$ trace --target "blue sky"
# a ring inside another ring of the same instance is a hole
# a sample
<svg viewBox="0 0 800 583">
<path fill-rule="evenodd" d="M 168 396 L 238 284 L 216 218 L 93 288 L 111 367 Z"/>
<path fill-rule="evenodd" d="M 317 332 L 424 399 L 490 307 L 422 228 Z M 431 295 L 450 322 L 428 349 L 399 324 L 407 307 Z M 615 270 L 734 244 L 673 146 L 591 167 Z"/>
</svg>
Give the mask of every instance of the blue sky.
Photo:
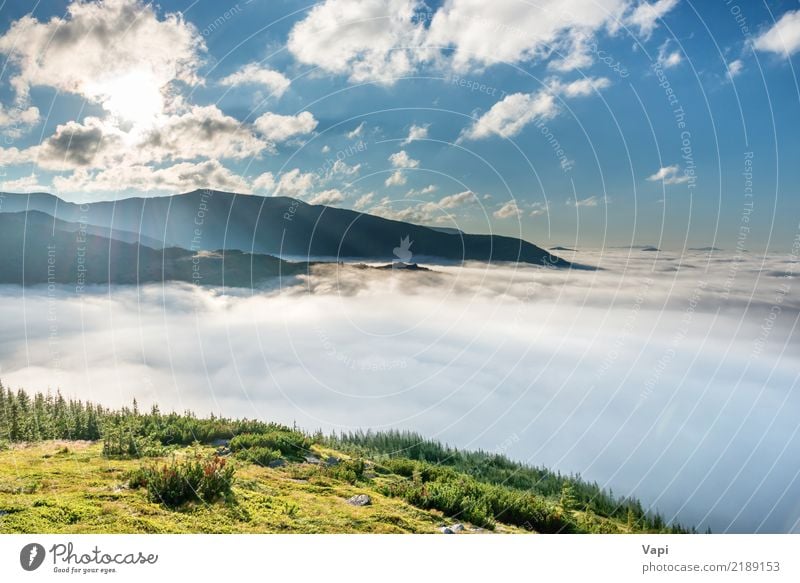
<svg viewBox="0 0 800 583">
<path fill-rule="evenodd" d="M 705 247 L 788 250 L 799 233 L 800 94 L 795 73 L 800 51 L 800 11 L 796 3 L 581 0 L 542 2 L 455 0 L 424 4 L 410 0 L 328 0 L 315 4 L 251 0 L 223 6 L 210 0 L 162 2 L 156 7 L 132 0 L 40 3 L 0 3 L 0 112 L 2 191 L 48 191 L 75 201 L 163 195 L 207 187 L 266 196 L 281 194 L 432 225 L 521 236 L 538 243 L 586 246 L 655 244 L 665 248 Z"/>
</svg>

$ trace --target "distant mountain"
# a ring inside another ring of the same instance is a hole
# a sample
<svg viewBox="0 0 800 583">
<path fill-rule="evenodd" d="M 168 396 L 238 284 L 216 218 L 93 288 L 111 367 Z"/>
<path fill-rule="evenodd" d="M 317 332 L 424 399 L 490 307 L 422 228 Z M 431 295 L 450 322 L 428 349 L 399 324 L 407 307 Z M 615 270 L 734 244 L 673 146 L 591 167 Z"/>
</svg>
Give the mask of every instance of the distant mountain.
<svg viewBox="0 0 800 583">
<path fill-rule="evenodd" d="M 530 243 L 513 237 L 452 233 L 339 208 L 310 204 L 287 197 L 265 197 L 206 190 L 199 190 L 185 194 L 163 197 L 133 198 L 80 205 L 66 202 L 50 194 L 2 194 L 2 212 L 40 211 L 70 223 L 82 223 L 105 229 L 98 235 L 147 245 L 209 251 L 223 249 L 301 259 L 326 258 L 389 261 L 397 259 L 392 252 L 404 238 L 409 237 L 411 257 L 400 257 L 406 262 L 481 260 L 522 262 L 567 267 L 569 263 Z"/>
<path fill-rule="evenodd" d="M 131 284 L 170 281 L 181 281 L 207 285 L 250 286 L 276 276 L 290 276 L 306 272 L 308 263 L 292 263 L 267 255 L 252 255 L 236 250 L 194 252 L 174 247 L 157 250 L 147 246 L 94 235 L 79 225 L 65 222 L 39 211 L 30 211 L 26 213 L 0 213 L 0 283 L 25 285 L 42 284 L 69 284 L 77 287 L 93 284 Z"/>
</svg>

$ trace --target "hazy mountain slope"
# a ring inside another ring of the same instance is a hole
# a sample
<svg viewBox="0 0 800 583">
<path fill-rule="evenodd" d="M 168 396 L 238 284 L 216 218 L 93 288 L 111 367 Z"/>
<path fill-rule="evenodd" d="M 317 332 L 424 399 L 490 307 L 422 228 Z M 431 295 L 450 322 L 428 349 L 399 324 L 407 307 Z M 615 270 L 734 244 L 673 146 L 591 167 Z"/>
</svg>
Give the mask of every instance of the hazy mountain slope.
<svg viewBox="0 0 800 583">
<path fill-rule="evenodd" d="M 530 243 L 516 238 L 493 235 L 452 234 L 422 226 L 387 219 L 350 210 L 309 204 L 286 197 L 264 197 L 203 190 L 175 196 L 150 198 L 133 198 L 80 205 L 65 202 L 52 195 L 42 193 L 29 195 L 3 194 L 1 211 L 10 212 L 38 210 L 72 223 L 82 222 L 110 229 L 109 236 L 119 239 L 116 232 L 139 233 L 144 244 L 152 245 L 154 240 L 162 245 L 205 250 L 236 249 L 248 252 L 299 257 L 333 257 L 380 260 L 393 259 L 393 250 L 405 236 L 410 238 L 412 261 L 437 259 L 448 260 L 516 261 L 563 266 L 569 263 Z"/>
<path fill-rule="evenodd" d="M 78 286 L 92 284 L 129 284 L 168 281 L 181 281 L 212 285 L 247 286 L 277 275 L 292 275 L 305 272 L 308 264 L 286 262 L 268 255 L 252 255 L 239 251 L 205 252 L 197 256 L 190 251 L 174 247 L 158 250 L 139 244 L 120 241 L 82 232 L 77 225 L 64 222 L 37 210 L 24 213 L 0 213 L 0 283 L 29 285 L 47 283 L 69 284 Z"/>
</svg>

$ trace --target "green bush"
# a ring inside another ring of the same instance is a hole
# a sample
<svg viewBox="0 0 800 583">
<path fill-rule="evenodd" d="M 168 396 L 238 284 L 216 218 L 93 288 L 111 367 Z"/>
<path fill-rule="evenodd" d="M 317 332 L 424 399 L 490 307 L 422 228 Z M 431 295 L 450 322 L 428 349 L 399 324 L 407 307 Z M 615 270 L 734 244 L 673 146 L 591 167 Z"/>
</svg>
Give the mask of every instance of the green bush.
<svg viewBox="0 0 800 583">
<path fill-rule="evenodd" d="M 129 487 L 133 488 L 146 487 L 151 501 L 160 502 L 167 506 L 177 506 L 191 500 L 202 500 L 209 502 L 230 493 L 234 479 L 235 469 L 225 459 L 217 456 L 205 459 L 196 454 L 182 461 L 172 460 L 170 464 L 159 467 L 138 468 L 129 475 Z"/>
<path fill-rule="evenodd" d="M 236 458 L 244 461 L 263 466 L 268 466 L 271 462 L 281 458 L 281 451 L 265 447 L 251 447 L 253 448 L 243 449 L 236 452 Z"/>
<path fill-rule="evenodd" d="M 450 468 L 417 461 L 397 458 L 386 461 L 386 465 L 395 473 L 407 477 L 385 485 L 382 490 L 385 495 L 403 498 L 411 504 L 424 509 L 436 509 L 449 516 L 461 519 L 485 528 L 494 528 L 496 521 L 546 533 L 573 532 L 575 524 L 552 503 L 532 494 L 481 482 L 469 476 L 457 472 Z"/>
<path fill-rule="evenodd" d="M 366 468 L 365 460 L 359 459 L 353 460 L 342 460 L 336 464 L 324 467 L 322 470 L 325 475 L 335 479 L 353 484 L 364 479 L 364 475 Z"/>
<path fill-rule="evenodd" d="M 311 441 L 301 433 L 289 430 L 274 429 L 259 433 L 245 433 L 237 435 L 231 439 L 229 446 L 232 451 L 236 452 L 248 449 L 259 448 L 265 448 L 278 451 L 287 458 L 298 460 L 303 459 L 311 445 Z"/>
</svg>

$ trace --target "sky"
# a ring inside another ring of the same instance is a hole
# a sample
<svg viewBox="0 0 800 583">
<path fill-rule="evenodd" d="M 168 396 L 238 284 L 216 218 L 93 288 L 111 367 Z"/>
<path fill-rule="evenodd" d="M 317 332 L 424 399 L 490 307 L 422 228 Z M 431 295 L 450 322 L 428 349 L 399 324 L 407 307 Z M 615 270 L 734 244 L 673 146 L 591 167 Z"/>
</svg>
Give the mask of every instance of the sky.
<svg viewBox="0 0 800 583">
<path fill-rule="evenodd" d="M 137 0 L 0 2 L 0 190 L 7 192 L 49 191 L 73 202 L 174 194 L 205 187 L 260 196 L 284 195 L 423 224 L 518 236 L 539 244 L 585 247 L 651 245 L 674 250 L 711 246 L 754 252 L 787 252 L 800 232 L 800 134 L 797 130 L 800 99 L 795 69 L 800 51 L 800 8 L 796 2 L 587 0 L 515 1 L 326 0 L 316 3 L 251 0 L 223 4 L 212 0 L 145 2 Z"/>
</svg>

